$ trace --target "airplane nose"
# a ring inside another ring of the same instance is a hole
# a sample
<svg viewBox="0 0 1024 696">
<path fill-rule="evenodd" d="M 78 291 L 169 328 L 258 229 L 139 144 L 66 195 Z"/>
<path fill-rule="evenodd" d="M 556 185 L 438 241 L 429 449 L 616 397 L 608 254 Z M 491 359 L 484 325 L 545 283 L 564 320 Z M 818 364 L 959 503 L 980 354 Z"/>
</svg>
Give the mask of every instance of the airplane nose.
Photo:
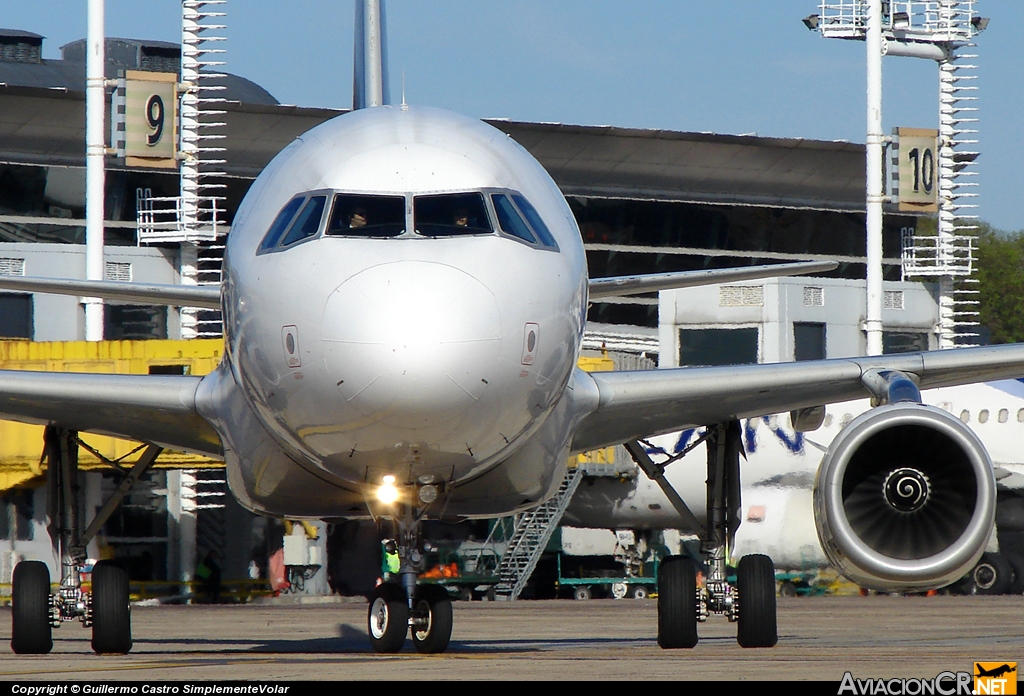
<svg viewBox="0 0 1024 696">
<path fill-rule="evenodd" d="M 479 281 L 463 271 L 441 263 L 414 261 L 398 261 L 367 268 L 340 285 L 328 299 L 321 330 L 327 368 L 343 399 L 369 420 L 397 428 L 419 431 L 408 436 L 417 438 L 440 434 L 438 430 L 451 430 L 480 399 L 497 365 L 501 347 L 500 313 L 494 295 Z"/>
</svg>

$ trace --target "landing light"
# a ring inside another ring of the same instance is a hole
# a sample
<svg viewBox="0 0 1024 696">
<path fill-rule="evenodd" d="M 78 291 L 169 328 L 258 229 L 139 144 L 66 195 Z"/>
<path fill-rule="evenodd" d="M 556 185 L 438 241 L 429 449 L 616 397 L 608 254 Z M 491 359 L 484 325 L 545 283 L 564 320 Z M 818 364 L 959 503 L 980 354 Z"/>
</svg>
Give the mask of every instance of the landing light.
<svg viewBox="0 0 1024 696">
<path fill-rule="evenodd" d="M 436 500 L 438 496 L 438 488 L 434 485 L 422 485 L 419 490 L 418 496 L 421 502 L 428 505 Z"/>
<path fill-rule="evenodd" d="M 399 494 L 398 488 L 395 485 L 395 477 L 392 475 L 386 475 L 382 479 L 383 483 L 377 490 L 377 496 L 379 501 L 387 506 L 397 501 Z"/>
</svg>

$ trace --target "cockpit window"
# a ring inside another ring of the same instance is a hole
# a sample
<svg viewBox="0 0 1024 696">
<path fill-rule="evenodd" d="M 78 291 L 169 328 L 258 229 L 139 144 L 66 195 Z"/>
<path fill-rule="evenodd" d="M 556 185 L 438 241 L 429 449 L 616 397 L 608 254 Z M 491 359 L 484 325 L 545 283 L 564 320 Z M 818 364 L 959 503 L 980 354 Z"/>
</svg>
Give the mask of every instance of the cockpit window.
<svg viewBox="0 0 1024 696">
<path fill-rule="evenodd" d="M 505 233 L 523 240 L 531 244 L 536 244 L 537 240 L 527 224 L 506 194 L 492 194 L 492 200 L 501 230 Z"/>
<path fill-rule="evenodd" d="M 263 251 L 273 248 L 287 228 L 304 199 L 304 196 L 298 196 L 287 203 L 274 220 L 268 232 L 264 238 L 258 250 Z"/>
<path fill-rule="evenodd" d="M 520 194 L 513 194 L 512 198 L 525 216 L 541 241 L 543 245 L 557 250 L 558 246 L 553 236 L 535 208 Z"/>
<path fill-rule="evenodd" d="M 333 209 L 326 234 L 336 236 L 373 237 L 392 237 L 400 235 L 405 231 L 405 198 L 401 196 L 390 196 L 351 194 L 337 194 L 334 198 Z"/>
<path fill-rule="evenodd" d="M 315 235 L 319 229 L 326 202 L 326 195 L 317 195 L 309 198 L 298 214 L 281 242 L 281 246 L 286 246 Z"/>
<path fill-rule="evenodd" d="M 430 237 L 441 237 L 472 234 L 489 234 L 494 231 L 487 214 L 482 194 L 478 193 L 451 194 L 418 196 L 414 197 L 414 222 L 416 231 L 422 235 Z"/>
</svg>

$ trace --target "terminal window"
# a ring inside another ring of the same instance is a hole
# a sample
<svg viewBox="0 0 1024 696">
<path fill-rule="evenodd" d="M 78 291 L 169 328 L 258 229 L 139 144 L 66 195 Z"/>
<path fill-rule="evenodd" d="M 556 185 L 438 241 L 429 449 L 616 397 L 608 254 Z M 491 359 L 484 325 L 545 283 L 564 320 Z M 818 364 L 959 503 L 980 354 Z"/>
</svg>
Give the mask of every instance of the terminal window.
<svg viewBox="0 0 1024 696">
<path fill-rule="evenodd" d="M 124 305 L 106 305 L 104 315 L 104 340 L 132 340 L 167 339 L 167 307 Z"/>
<path fill-rule="evenodd" d="M 794 322 L 793 326 L 794 334 L 794 360 L 798 361 L 826 359 L 826 323 Z"/>
<path fill-rule="evenodd" d="M 712 328 L 706 329 L 679 329 L 679 366 L 703 365 L 707 366 L 741 364 L 754 364 L 758 362 L 758 327 L 731 329 Z"/>
<path fill-rule="evenodd" d="M 0 338 L 16 338 L 31 339 L 33 335 L 33 305 L 32 294 L 0 294 Z"/>
<path fill-rule="evenodd" d="M 883 354 L 903 353 L 927 351 L 929 348 L 929 336 L 927 332 L 883 331 Z"/>
</svg>

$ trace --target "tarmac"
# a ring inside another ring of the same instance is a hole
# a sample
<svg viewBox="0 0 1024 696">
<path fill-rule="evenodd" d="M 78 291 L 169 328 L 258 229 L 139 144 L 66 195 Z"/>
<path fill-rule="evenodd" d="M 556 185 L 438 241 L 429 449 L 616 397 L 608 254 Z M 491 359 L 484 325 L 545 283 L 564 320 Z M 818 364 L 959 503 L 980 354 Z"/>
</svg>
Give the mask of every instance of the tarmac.
<svg viewBox="0 0 1024 696">
<path fill-rule="evenodd" d="M 446 654 L 420 656 L 409 641 L 399 655 L 373 654 L 366 639 L 366 604 L 353 602 L 310 605 L 139 606 L 132 609 L 134 648 L 127 656 L 96 656 L 90 649 L 91 631 L 75 622 L 54 630 L 54 652 L 45 656 L 18 656 L 10 652 L 10 608 L 0 610 L 0 680 L 153 681 L 247 680 L 273 684 L 293 680 L 642 680 L 841 680 L 847 670 L 856 678 L 932 678 L 944 671 L 972 671 L 974 661 L 1024 661 L 1024 597 L 904 597 L 780 597 L 778 606 L 779 644 L 771 649 L 740 649 L 735 640 L 735 625 L 718 616 L 699 626 L 700 643 L 695 649 L 664 651 L 656 645 L 656 600 L 455 602 L 453 639 Z"/>
</svg>

